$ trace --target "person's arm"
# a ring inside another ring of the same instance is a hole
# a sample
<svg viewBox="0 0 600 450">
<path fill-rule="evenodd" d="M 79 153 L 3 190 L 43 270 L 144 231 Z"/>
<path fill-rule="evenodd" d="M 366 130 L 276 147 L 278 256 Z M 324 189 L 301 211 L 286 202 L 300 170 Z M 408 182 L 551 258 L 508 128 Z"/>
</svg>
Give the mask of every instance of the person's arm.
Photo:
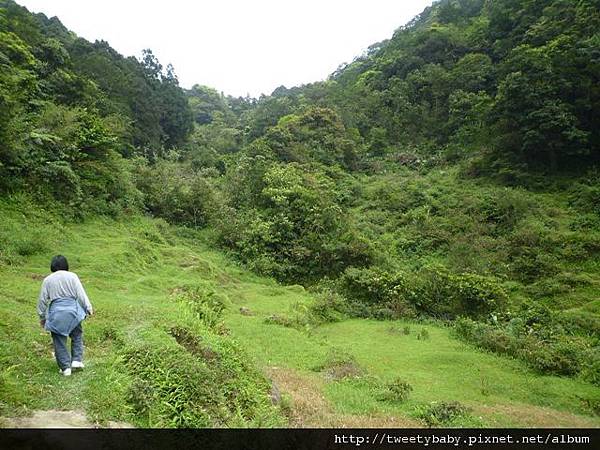
<svg viewBox="0 0 600 450">
<path fill-rule="evenodd" d="M 39 296 L 37 308 L 37 312 L 39 317 L 41 327 L 44 326 L 46 318 L 46 313 L 48 305 L 49 299 L 46 282 L 44 281 L 42 284 L 41 290 Z"/>
<path fill-rule="evenodd" d="M 76 287 L 77 299 L 84 309 L 88 315 L 92 315 L 94 311 L 90 301 L 85 291 L 81 282 L 77 276 L 76 283 Z"/>
</svg>

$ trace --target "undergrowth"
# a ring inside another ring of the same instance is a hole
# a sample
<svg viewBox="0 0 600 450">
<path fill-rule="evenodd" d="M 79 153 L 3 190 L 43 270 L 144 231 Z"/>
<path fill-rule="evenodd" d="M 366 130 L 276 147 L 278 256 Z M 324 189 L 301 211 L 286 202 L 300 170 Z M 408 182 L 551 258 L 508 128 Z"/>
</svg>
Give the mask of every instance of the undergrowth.
<svg viewBox="0 0 600 450">
<path fill-rule="evenodd" d="M 241 348 L 229 337 L 222 320 L 222 314 L 226 300 L 218 295 L 208 284 L 185 285 L 174 290 L 172 296 L 182 303 L 189 314 L 182 314 L 182 320 L 165 331 L 172 337 L 159 345 L 148 343 L 128 348 L 124 353 L 126 364 L 133 381 L 129 390 L 128 399 L 143 426 L 190 428 L 215 427 L 257 427 L 280 426 L 286 423 L 280 410 L 272 405 L 269 395 L 270 383 L 251 364 Z"/>
</svg>

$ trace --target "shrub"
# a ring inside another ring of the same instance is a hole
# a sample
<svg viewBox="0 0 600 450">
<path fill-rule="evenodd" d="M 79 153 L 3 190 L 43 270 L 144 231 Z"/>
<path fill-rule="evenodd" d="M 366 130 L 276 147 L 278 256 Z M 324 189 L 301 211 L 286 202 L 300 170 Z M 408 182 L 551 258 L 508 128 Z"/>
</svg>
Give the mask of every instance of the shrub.
<svg viewBox="0 0 600 450">
<path fill-rule="evenodd" d="M 221 243 L 235 250 L 242 260 L 254 270 L 287 281 L 314 281 L 323 276 L 335 276 L 349 266 L 362 266 L 371 262 L 373 256 L 369 243 L 351 225 L 337 199 L 335 181 L 321 170 L 313 167 L 291 164 L 266 163 L 264 157 L 242 160 L 236 170 L 231 172 L 227 181 L 229 207 L 226 214 L 219 214 L 215 221 Z"/>
<path fill-rule="evenodd" d="M 525 191 L 518 189 L 511 189 L 506 188 L 494 192 L 485 198 L 480 206 L 484 221 L 494 227 L 494 234 L 505 233 L 514 229 L 518 222 L 534 209 L 536 205 L 526 193 Z"/>
<path fill-rule="evenodd" d="M 514 354 L 518 347 L 518 343 L 517 339 L 507 333 L 484 324 L 476 322 L 466 318 L 461 318 L 455 322 L 454 329 L 457 335 L 469 342 L 482 348 L 503 354 Z"/>
<path fill-rule="evenodd" d="M 451 276 L 449 279 L 454 291 L 454 299 L 456 303 L 455 310 L 455 314 L 473 317 L 481 317 L 487 315 L 492 312 L 501 310 L 503 308 L 507 298 L 506 294 L 496 279 L 474 274 L 467 273 Z"/>
<path fill-rule="evenodd" d="M 468 273 L 458 274 L 452 274 L 442 267 L 430 266 L 420 270 L 418 281 L 417 294 L 413 297 L 418 309 L 432 316 L 450 319 L 460 315 L 472 317 L 483 317 L 493 312 L 502 310 L 507 300 L 507 296 L 500 284 L 495 278 Z"/>
<path fill-rule="evenodd" d="M 172 294 L 176 300 L 185 303 L 196 316 L 200 322 L 209 328 L 219 333 L 226 333 L 226 329 L 222 319 L 222 313 L 225 308 L 226 300 L 213 289 L 208 283 L 199 285 L 185 286 L 175 289 Z"/>
<path fill-rule="evenodd" d="M 19 195 L 14 197 L 0 201 L 0 209 L 2 213 L 0 217 L 0 263 L 14 264 L 24 257 L 42 253 L 56 245 L 64 234 L 64 228 L 58 221 L 53 210 L 56 209 L 61 212 L 60 208 L 55 208 L 55 204 L 48 205 L 48 209 L 36 206 L 28 196 Z"/>
<path fill-rule="evenodd" d="M 571 189 L 569 200 L 571 206 L 580 210 L 580 211 L 587 212 L 597 215 L 600 213 L 600 188 L 598 185 L 598 181 L 600 178 L 597 174 L 594 180 L 590 180 L 590 184 L 576 183 Z"/>
<path fill-rule="evenodd" d="M 457 316 L 484 317 L 493 312 L 501 311 L 505 306 L 507 295 L 497 279 L 469 273 L 453 274 L 441 266 L 427 266 L 415 274 L 397 272 L 393 273 L 377 268 L 362 269 L 350 268 L 346 270 L 338 282 L 338 289 L 348 300 L 352 315 L 385 318 L 415 317 L 419 313 L 445 319 L 451 319 Z"/>
<path fill-rule="evenodd" d="M 600 386 L 600 348 L 597 346 L 589 349 L 583 359 L 582 363 L 581 378 L 586 381 L 596 386 Z"/>
<path fill-rule="evenodd" d="M 135 380 L 129 392 L 129 400 L 138 415 L 147 418 L 148 425 L 158 427 L 177 427 L 182 428 L 220 426 L 226 425 L 228 416 L 223 393 L 219 389 L 214 377 L 203 363 L 185 352 L 174 349 L 146 347 L 126 352 L 126 365 Z"/>
<path fill-rule="evenodd" d="M 399 293 L 403 290 L 406 283 L 405 277 L 401 273 L 392 274 L 377 268 L 362 269 L 352 268 L 348 268 L 344 273 L 340 280 L 340 289 L 342 293 L 348 297 L 359 301 L 366 304 L 383 304 L 388 303 L 392 295 L 392 291 L 396 288 Z"/>
<path fill-rule="evenodd" d="M 328 353 L 323 363 L 313 368 L 314 371 L 325 372 L 326 377 L 334 380 L 338 380 L 348 378 L 357 378 L 364 374 L 364 370 L 359 365 L 354 356 L 343 349 L 335 348 L 331 348 Z"/>
<path fill-rule="evenodd" d="M 543 345 L 538 342 L 531 345 L 525 346 L 520 349 L 517 354 L 527 361 L 531 367 L 541 373 L 572 376 L 577 374 L 581 370 L 582 352 L 580 346 L 571 342 L 561 342 L 551 345 Z"/>
<path fill-rule="evenodd" d="M 600 229 L 600 215 L 593 213 L 587 213 L 585 214 L 577 215 L 573 217 L 571 222 L 569 226 L 570 230 L 575 231 L 591 231 L 595 230 Z"/>
<path fill-rule="evenodd" d="M 147 211 L 151 212 L 155 216 L 163 218 L 171 223 L 196 227 L 202 227 L 206 225 L 213 212 L 217 202 L 215 193 L 209 179 L 203 177 L 200 173 L 185 165 L 167 160 L 162 160 L 153 165 L 149 165 L 143 160 L 138 160 L 135 172 L 136 187 L 143 193 L 143 202 Z"/>
<path fill-rule="evenodd" d="M 451 402 L 434 402 L 418 412 L 417 417 L 424 421 L 429 428 L 434 427 L 438 427 L 451 425 L 458 419 L 470 416 L 470 408 L 467 407 L 456 401 Z"/>
<path fill-rule="evenodd" d="M 569 335 L 590 336 L 588 337 L 600 336 L 600 317 L 581 311 L 566 311 L 555 316 L 555 320 Z"/>
<path fill-rule="evenodd" d="M 428 340 L 430 336 L 429 337 L 429 333 L 426 329 L 422 329 L 417 335 L 417 339 L 420 340 Z"/>
<path fill-rule="evenodd" d="M 546 277 L 554 275 L 560 271 L 557 257 L 553 254 L 556 247 L 556 231 L 550 232 L 545 225 L 537 221 L 523 221 L 518 228 L 514 230 L 507 240 L 508 256 L 510 268 L 514 277 L 522 281 L 530 282 L 542 277 Z"/>
<path fill-rule="evenodd" d="M 409 397 L 411 392 L 413 391 L 413 387 L 409 383 L 404 380 L 400 378 L 396 378 L 385 385 L 385 388 L 380 398 L 384 401 L 395 402 L 402 402 L 406 401 Z"/>
<path fill-rule="evenodd" d="M 268 398 L 269 383 L 251 367 L 236 346 L 226 341 L 222 341 L 214 350 L 216 355 L 213 359 L 200 358 L 183 346 L 164 345 L 159 347 L 151 345 L 128 349 L 124 354 L 126 366 L 133 380 L 129 390 L 128 399 L 143 426 L 189 428 L 210 427 L 267 426 L 282 425 L 282 420 Z M 174 333 L 184 339 L 187 345 L 193 346 L 201 338 L 192 336 L 189 330 L 175 329 Z"/>
<path fill-rule="evenodd" d="M 600 416 L 600 398 L 585 398 L 577 396 L 580 398 L 580 399 L 585 408 L 589 411 L 594 415 Z"/>
<path fill-rule="evenodd" d="M 400 272 L 392 273 L 376 268 L 361 269 L 349 267 L 338 281 L 338 289 L 349 301 L 349 307 L 352 315 L 361 316 L 373 316 L 381 318 L 415 317 L 415 310 L 409 301 L 411 293 L 407 276 Z"/>
<path fill-rule="evenodd" d="M 73 170 L 70 164 L 66 161 L 48 161 L 45 165 L 36 168 L 32 176 L 35 180 L 52 180 L 53 182 L 47 186 L 38 186 L 38 193 L 43 187 L 56 199 L 72 206 L 79 205 L 81 202 L 83 194 L 80 182 L 80 178 Z"/>
<path fill-rule="evenodd" d="M 509 323 L 500 325 L 490 325 L 463 318 L 456 320 L 454 330 L 457 335 L 472 344 L 484 349 L 503 354 L 511 355 L 524 361 L 529 367 L 543 374 L 550 374 L 572 376 L 579 374 L 588 381 L 594 384 L 598 383 L 600 365 L 593 349 L 590 349 L 585 338 L 571 337 L 561 333 L 551 322 L 540 326 L 547 318 L 542 308 L 534 309 L 530 308 L 525 311 L 531 316 L 512 319 Z"/>
<path fill-rule="evenodd" d="M 341 295 L 332 289 L 326 288 L 320 291 L 316 296 L 315 300 L 309 305 L 310 313 L 317 323 L 321 322 L 322 323 L 337 322 L 343 319 L 345 312 L 347 312 L 347 308 L 345 300 Z"/>
<path fill-rule="evenodd" d="M 79 163 L 76 169 L 81 178 L 82 201 L 81 208 L 86 213 L 93 213 L 109 215 L 115 217 L 125 212 L 139 212 L 142 208 L 142 195 L 135 186 L 131 174 L 130 163 L 115 151 L 107 151 L 102 161 L 91 160 Z"/>
<path fill-rule="evenodd" d="M 286 327 L 294 327 L 295 325 L 294 321 L 288 317 L 282 315 L 276 314 L 272 314 L 265 318 L 264 322 L 268 324 L 273 324 L 280 325 Z"/>
<path fill-rule="evenodd" d="M 159 333 L 151 333 L 153 341 L 124 349 L 122 354 L 132 382 L 129 391 L 128 400 L 142 426 L 195 428 L 202 427 L 259 427 L 280 426 L 285 423 L 278 409 L 273 406 L 269 397 L 270 383 L 254 367 L 235 341 L 223 334 L 218 323 L 209 318 L 220 317 L 225 300 L 215 295 L 209 284 L 179 287 L 173 290 L 172 296 L 183 303 L 183 307 L 195 313 L 198 321 L 189 316 L 182 316 L 183 322 L 169 328 L 168 333 L 175 339 L 169 339 Z M 212 311 L 208 317 L 206 311 Z"/>
</svg>

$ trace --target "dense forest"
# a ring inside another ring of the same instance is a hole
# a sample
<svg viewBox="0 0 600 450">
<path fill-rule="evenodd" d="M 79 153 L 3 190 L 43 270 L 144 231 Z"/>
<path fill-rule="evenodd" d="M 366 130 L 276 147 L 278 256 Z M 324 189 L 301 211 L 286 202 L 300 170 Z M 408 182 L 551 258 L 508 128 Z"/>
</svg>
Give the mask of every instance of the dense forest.
<svg viewBox="0 0 600 450">
<path fill-rule="evenodd" d="M 122 56 L 103 41 L 90 43 L 66 29 L 58 19 L 32 13 L 10 0 L 0 0 L 0 194 L 6 198 L 26 199 L 75 222 L 97 216 L 124 217 L 145 213 L 185 227 L 207 229 L 214 245 L 234 256 L 249 269 L 288 284 L 301 284 L 320 296 L 310 312 L 312 320 L 331 321 L 346 317 L 433 319 L 449 324 L 458 336 L 475 346 L 520 359 L 540 373 L 577 377 L 600 386 L 600 169 L 600 2 L 596 0 L 441 0 L 350 63 L 342 65 L 324 81 L 291 88 L 282 86 L 260 98 L 233 98 L 204 85 L 183 90 L 172 66 L 163 67 L 149 49 L 139 58 Z M 0 264 L 10 265 L 37 251 L 35 244 L 16 240 L 0 229 Z"/>
</svg>

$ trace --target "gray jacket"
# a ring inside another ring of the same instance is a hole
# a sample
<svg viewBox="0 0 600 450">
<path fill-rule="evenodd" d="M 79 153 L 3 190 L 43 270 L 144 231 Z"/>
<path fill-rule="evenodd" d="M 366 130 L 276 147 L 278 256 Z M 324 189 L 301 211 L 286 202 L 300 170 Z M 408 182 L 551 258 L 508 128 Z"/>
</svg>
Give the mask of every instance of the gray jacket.
<svg viewBox="0 0 600 450">
<path fill-rule="evenodd" d="M 76 299 L 87 314 L 93 314 L 93 308 L 79 278 L 75 273 L 67 271 L 59 270 L 49 275 L 43 280 L 38 302 L 37 310 L 40 320 L 46 319 L 48 307 L 53 300 L 61 298 L 71 298 Z"/>
</svg>

